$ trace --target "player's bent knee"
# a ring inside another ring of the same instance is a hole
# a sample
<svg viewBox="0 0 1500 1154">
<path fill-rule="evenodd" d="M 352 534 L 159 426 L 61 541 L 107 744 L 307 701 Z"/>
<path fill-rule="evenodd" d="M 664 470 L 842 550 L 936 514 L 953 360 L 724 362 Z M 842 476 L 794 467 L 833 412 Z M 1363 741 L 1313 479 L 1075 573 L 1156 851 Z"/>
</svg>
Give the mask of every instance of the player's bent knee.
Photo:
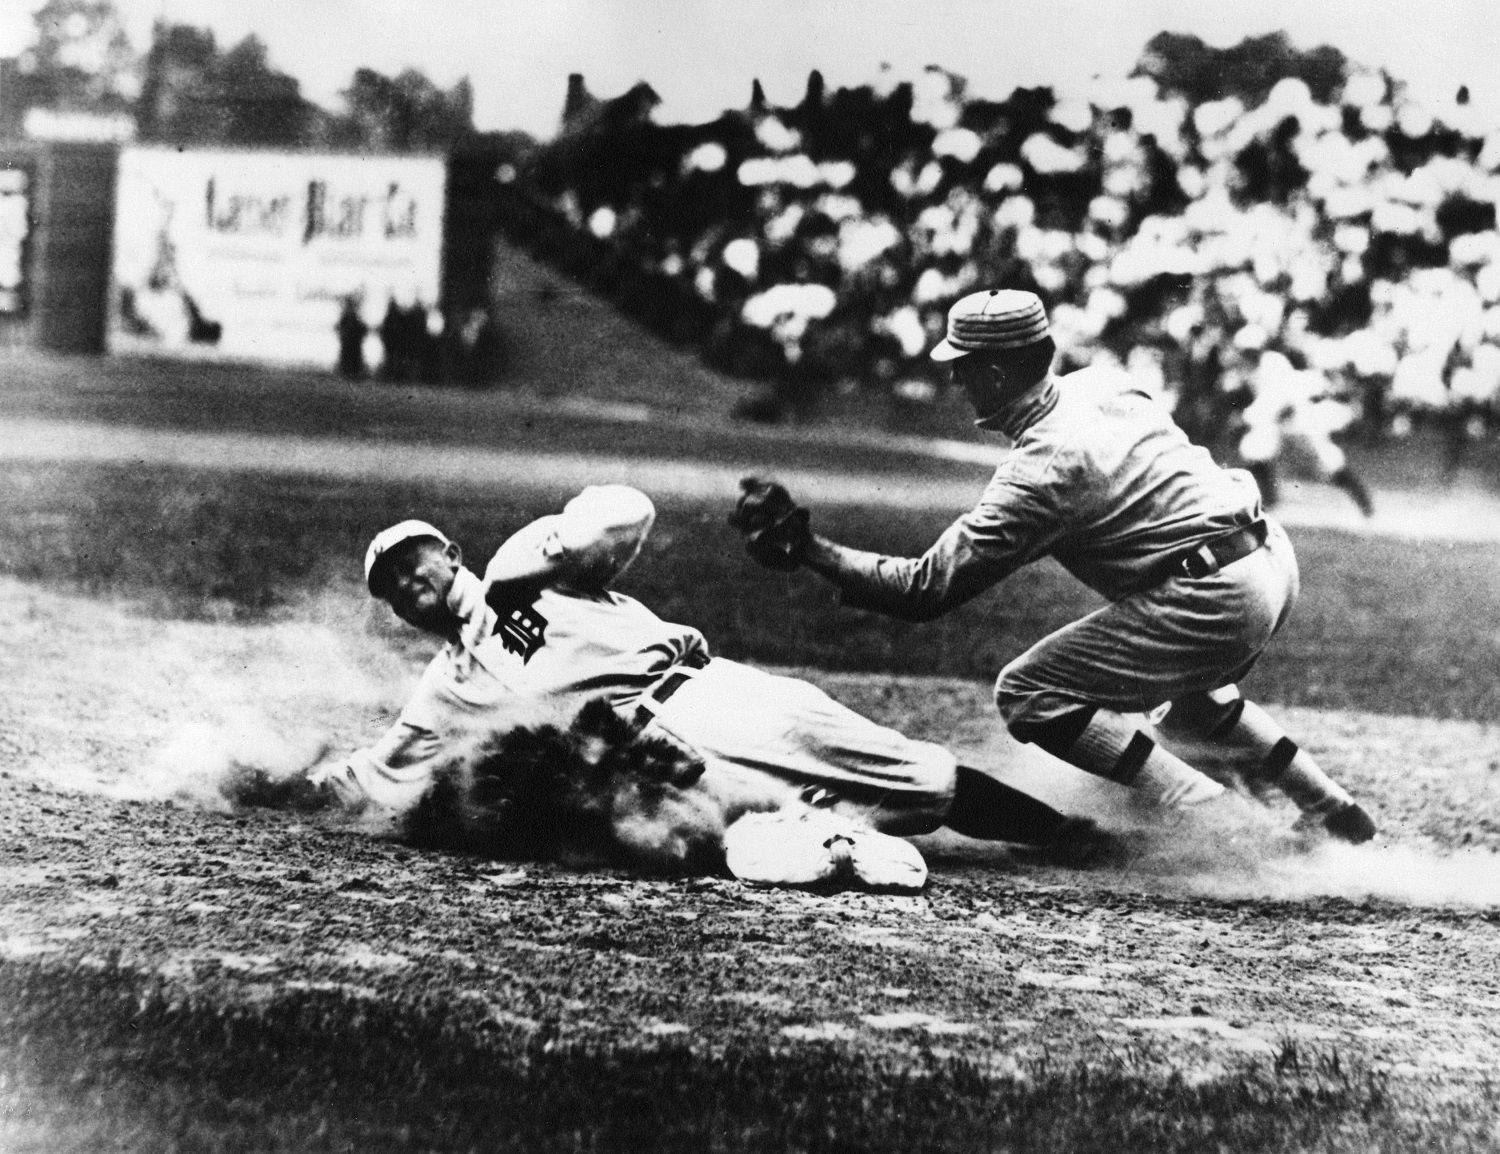
<svg viewBox="0 0 1500 1154">
<path fill-rule="evenodd" d="M 1229 733 L 1238 722 L 1245 707 L 1245 701 L 1236 686 L 1230 685 L 1208 692 L 1192 694 L 1173 700 L 1158 727 L 1165 731 L 1213 739 L 1222 737 Z"/>
<path fill-rule="evenodd" d="M 1096 707 L 1060 694 L 1056 690 L 1042 687 L 1026 675 L 1024 666 L 1018 660 L 1003 668 L 996 682 L 994 699 L 1010 734 L 1022 744 L 1034 744 L 1049 753 L 1059 756 L 1074 745 L 1096 711 Z"/>
<path fill-rule="evenodd" d="M 1014 661 L 1002 668 L 994 687 L 993 698 L 998 709 L 1009 725 L 1017 718 L 1034 711 L 1045 694 L 1043 689 L 1037 682 L 1025 676 L 1019 661 Z"/>
<path fill-rule="evenodd" d="M 1006 717 L 1007 727 L 1012 736 L 1022 744 L 1033 744 L 1055 756 L 1061 756 L 1074 746 L 1096 712 L 1093 706 L 1078 705 L 1063 713 L 1051 712 L 1041 717 L 1033 713 L 1018 713 Z"/>
</svg>

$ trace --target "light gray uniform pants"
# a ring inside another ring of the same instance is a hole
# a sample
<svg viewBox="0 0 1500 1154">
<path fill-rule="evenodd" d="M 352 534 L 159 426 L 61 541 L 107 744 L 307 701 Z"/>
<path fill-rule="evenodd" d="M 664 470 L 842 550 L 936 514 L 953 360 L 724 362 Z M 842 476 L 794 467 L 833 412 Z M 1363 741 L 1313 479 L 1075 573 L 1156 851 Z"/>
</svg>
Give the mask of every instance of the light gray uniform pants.
<svg viewBox="0 0 1500 1154">
<path fill-rule="evenodd" d="M 843 808 L 882 832 L 903 835 L 929 832 L 940 825 L 951 806 L 956 786 L 956 759 L 949 750 L 933 743 L 915 740 L 855 713 L 809 683 L 717 657 L 695 673 L 656 712 L 656 724 L 700 753 L 716 786 L 750 796 L 771 788 L 824 788 L 843 800 Z"/>
<path fill-rule="evenodd" d="M 1207 578 L 1176 577 L 1105 607 L 1045 637 L 1006 666 L 999 675 L 994 696 L 1011 732 L 1021 740 L 1032 740 L 1086 708 L 1104 708 L 1124 713 L 1147 712 L 1165 703 L 1228 686 L 1244 676 L 1288 616 L 1299 592 L 1298 570 L 1291 545 L 1283 529 L 1270 518 L 1266 545 Z"/>
</svg>

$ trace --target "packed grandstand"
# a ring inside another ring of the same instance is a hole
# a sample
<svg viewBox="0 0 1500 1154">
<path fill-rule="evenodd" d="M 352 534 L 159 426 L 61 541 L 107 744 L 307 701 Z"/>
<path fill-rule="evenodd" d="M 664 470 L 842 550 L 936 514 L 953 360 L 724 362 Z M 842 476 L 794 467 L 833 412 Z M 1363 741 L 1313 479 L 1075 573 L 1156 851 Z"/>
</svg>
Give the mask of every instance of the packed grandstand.
<svg viewBox="0 0 1500 1154">
<path fill-rule="evenodd" d="M 1480 122 L 1461 83 L 1441 108 L 1418 102 L 1389 74 L 1364 69 L 1325 49 L 1298 56 L 1277 36 L 1216 55 L 1189 37 L 1155 39 L 1130 77 L 1098 78 L 1087 90 L 1018 89 L 1001 101 L 969 98 L 963 78 L 933 66 L 916 77 L 827 92 L 816 72 L 796 106 L 774 107 L 757 84 L 748 106 L 696 127 L 653 124 L 649 86 L 608 102 L 592 99 L 575 76 L 561 135 L 507 178 L 574 240 L 551 243 L 667 335 L 699 345 L 722 369 L 778 381 L 787 399 L 842 379 L 922 397 L 942 384 L 924 359 L 953 300 L 981 285 L 1030 287 L 1048 299 L 1066 366 L 1112 358 L 1155 380 L 1189 428 L 1221 427 L 1226 411 L 1242 404 L 1258 358 L 1268 350 L 1315 371 L 1351 399 L 1365 425 L 1398 433 L 1425 414 L 1457 415 L 1475 437 L 1487 431 L 1500 395 L 1500 126 Z"/>
</svg>

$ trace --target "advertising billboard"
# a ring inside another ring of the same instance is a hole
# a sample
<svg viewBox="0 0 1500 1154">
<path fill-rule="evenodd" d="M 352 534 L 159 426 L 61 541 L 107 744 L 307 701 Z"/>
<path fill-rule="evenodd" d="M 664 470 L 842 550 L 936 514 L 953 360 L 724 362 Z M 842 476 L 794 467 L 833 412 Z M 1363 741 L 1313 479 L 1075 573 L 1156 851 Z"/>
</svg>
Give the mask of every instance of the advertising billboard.
<svg viewBox="0 0 1500 1154">
<path fill-rule="evenodd" d="M 446 165 L 440 157 L 378 157 L 309 153 L 128 147 L 120 153 L 109 313 L 109 349 L 119 352 L 332 367 L 338 358 L 340 316 L 356 311 L 366 324 L 377 325 L 392 307 L 411 314 L 438 304 Z"/>
</svg>

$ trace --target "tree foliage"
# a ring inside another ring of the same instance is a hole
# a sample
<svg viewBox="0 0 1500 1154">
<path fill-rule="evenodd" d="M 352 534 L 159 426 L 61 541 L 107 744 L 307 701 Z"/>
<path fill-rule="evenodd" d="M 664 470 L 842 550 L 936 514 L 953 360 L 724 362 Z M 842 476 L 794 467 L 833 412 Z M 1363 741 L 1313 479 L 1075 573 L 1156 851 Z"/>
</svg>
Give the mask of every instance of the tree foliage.
<svg viewBox="0 0 1500 1154">
<path fill-rule="evenodd" d="M 140 87 L 138 61 L 112 3 L 107 0 L 49 0 L 32 16 L 36 31 L 35 43 L 18 59 L 16 104 L 20 107 L 106 115 L 130 111 Z"/>
<path fill-rule="evenodd" d="M 286 147 L 327 146 L 379 152 L 443 151 L 474 137 L 472 88 L 466 78 L 445 91 L 414 68 L 391 78 L 369 68 L 358 68 L 343 95 L 347 111 L 330 114 L 302 97 L 297 80 L 271 67 L 265 44 L 252 35 L 226 51 L 219 50 L 211 30 L 158 22 L 145 65 L 145 76 L 137 111 L 140 139 L 180 144 Z"/>
<path fill-rule="evenodd" d="M 155 25 L 137 112 L 139 134 L 142 140 L 186 144 L 296 147 L 313 141 L 318 123 L 317 109 L 301 97 L 297 80 L 270 67 L 265 45 L 253 34 L 226 52 L 220 51 L 210 30 L 159 22 Z"/>
<path fill-rule="evenodd" d="M 1153 78 L 1167 90 L 1186 97 L 1192 104 L 1235 96 L 1251 106 L 1259 104 L 1279 79 L 1292 78 L 1304 80 L 1317 102 L 1330 102 L 1342 86 L 1347 74 L 1347 59 L 1337 50 L 1326 45 L 1299 52 L 1282 31 L 1245 39 L 1237 45 L 1222 49 L 1211 48 L 1196 36 L 1162 31 L 1148 42 L 1136 70 Z"/>
<path fill-rule="evenodd" d="M 332 142 L 373 151 L 411 152 L 447 150 L 474 135 L 472 87 L 466 77 L 447 90 L 441 89 L 420 72 L 410 68 L 392 77 L 364 67 L 357 69 L 348 88 L 342 94 L 348 111 L 332 125 Z"/>
</svg>

